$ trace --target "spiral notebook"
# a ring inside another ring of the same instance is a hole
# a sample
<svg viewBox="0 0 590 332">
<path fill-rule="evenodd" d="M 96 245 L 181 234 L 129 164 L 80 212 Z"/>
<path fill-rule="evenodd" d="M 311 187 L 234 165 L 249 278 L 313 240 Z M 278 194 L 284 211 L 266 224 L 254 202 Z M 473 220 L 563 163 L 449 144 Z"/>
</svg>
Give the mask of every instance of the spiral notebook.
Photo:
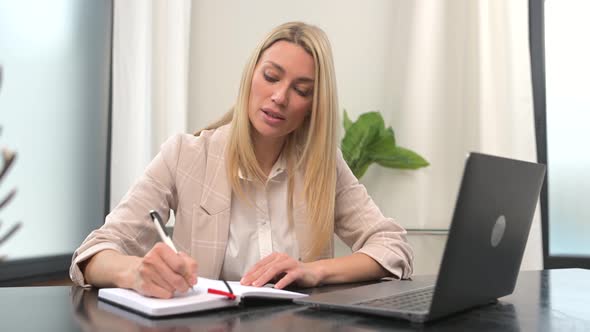
<svg viewBox="0 0 590 332">
<path fill-rule="evenodd" d="M 225 292 L 227 288 L 223 281 L 204 278 L 198 278 L 197 284 L 186 293 L 177 293 L 172 299 L 161 299 L 144 296 L 132 290 L 120 288 L 103 288 L 99 290 L 97 297 L 101 300 L 150 317 L 167 316 L 239 306 L 244 300 L 271 301 L 288 301 L 307 296 L 306 294 L 266 287 L 243 286 L 238 282 L 228 282 L 235 296 L 231 296 L 211 293 L 211 290 Z"/>
</svg>

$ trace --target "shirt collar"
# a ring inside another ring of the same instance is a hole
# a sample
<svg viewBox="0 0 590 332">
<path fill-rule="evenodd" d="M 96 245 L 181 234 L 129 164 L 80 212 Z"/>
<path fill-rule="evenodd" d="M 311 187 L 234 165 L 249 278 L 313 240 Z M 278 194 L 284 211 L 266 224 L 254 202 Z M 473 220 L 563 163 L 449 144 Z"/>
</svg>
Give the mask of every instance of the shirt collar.
<svg viewBox="0 0 590 332">
<path fill-rule="evenodd" d="M 269 176 L 267 181 L 273 180 L 281 174 L 285 172 L 287 167 L 287 162 L 283 152 L 282 151 L 277 160 L 271 169 Z M 251 181 L 254 180 L 250 178 L 246 178 L 243 174 L 241 169 L 238 169 L 238 177 L 243 180 Z"/>
</svg>

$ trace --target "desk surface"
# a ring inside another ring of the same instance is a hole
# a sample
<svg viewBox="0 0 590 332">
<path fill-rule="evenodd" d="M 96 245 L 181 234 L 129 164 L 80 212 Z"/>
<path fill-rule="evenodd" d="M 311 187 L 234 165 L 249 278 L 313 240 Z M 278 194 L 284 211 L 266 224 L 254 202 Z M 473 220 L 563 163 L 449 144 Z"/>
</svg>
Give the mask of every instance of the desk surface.
<svg viewBox="0 0 590 332">
<path fill-rule="evenodd" d="M 498 303 L 466 312 L 424 325 L 416 325 L 403 321 L 349 313 L 316 310 L 292 304 L 287 304 L 230 309 L 166 319 L 151 320 L 97 301 L 97 290 L 85 290 L 78 287 L 22 287 L 0 288 L 0 326 L 2 331 L 214 331 L 265 331 L 269 330 L 310 331 L 352 331 L 397 330 L 401 331 L 420 330 L 454 331 L 458 330 L 497 331 L 513 331 L 590 330 L 590 270 L 569 269 L 565 270 L 529 271 L 520 273 L 515 292 L 511 295 L 501 298 Z M 310 292 L 325 292 L 329 288 L 319 288 Z M 432 276 L 420 276 L 416 279 L 433 279 Z M 350 287 L 350 285 L 341 285 L 337 287 Z"/>
</svg>

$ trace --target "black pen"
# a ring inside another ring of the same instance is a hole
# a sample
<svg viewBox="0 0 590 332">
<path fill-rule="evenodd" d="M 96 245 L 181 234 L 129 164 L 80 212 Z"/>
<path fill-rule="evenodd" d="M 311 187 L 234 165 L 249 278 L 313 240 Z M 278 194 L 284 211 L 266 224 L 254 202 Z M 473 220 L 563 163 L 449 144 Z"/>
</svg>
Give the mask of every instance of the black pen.
<svg viewBox="0 0 590 332">
<path fill-rule="evenodd" d="M 178 253 L 178 251 L 175 246 L 168 234 L 166 233 L 164 224 L 161 217 L 158 212 L 154 210 L 150 210 L 149 213 L 154 223 L 158 233 L 162 241 L 167 245 L 176 253 Z"/>
</svg>

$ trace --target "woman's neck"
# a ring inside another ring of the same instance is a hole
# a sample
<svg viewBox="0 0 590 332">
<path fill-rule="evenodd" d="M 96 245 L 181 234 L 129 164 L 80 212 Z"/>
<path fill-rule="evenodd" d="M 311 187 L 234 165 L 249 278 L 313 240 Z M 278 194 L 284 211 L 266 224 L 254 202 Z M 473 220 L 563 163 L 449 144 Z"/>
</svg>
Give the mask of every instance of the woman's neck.
<svg viewBox="0 0 590 332">
<path fill-rule="evenodd" d="M 263 137 L 256 135 L 253 140 L 254 147 L 254 151 L 259 164 L 264 174 L 268 176 L 273 166 L 277 160 L 282 150 L 286 138 L 269 138 Z"/>
</svg>

